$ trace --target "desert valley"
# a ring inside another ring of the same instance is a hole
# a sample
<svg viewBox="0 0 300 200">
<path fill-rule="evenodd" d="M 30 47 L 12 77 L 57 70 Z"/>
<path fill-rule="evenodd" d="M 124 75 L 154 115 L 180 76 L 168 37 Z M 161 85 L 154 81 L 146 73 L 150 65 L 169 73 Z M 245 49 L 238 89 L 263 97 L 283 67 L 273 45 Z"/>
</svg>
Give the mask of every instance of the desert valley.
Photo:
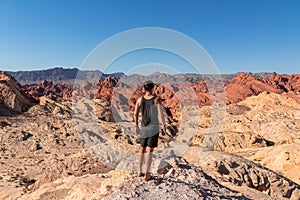
<svg viewBox="0 0 300 200">
<path fill-rule="evenodd" d="M 113 74 L 56 68 L 50 70 L 26 72 L 3 72 L 0 76 L 0 199 L 149 199 L 242 199 L 300 199 L 300 74 L 286 75 L 271 73 L 240 73 L 229 75 L 220 75 L 218 82 L 213 75 L 187 74 L 170 75 L 158 73 L 147 76 L 137 75 Z M 154 154 L 152 169 L 154 179 L 147 182 L 135 176 L 137 164 L 137 154 L 139 147 L 139 137 L 134 133 L 133 110 L 137 99 L 142 95 L 141 84 L 149 79 L 157 83 L 155 93 L 161 97 L 167 121 L 167 135 L 159 137 L 159 145 Z"/>
</svg>

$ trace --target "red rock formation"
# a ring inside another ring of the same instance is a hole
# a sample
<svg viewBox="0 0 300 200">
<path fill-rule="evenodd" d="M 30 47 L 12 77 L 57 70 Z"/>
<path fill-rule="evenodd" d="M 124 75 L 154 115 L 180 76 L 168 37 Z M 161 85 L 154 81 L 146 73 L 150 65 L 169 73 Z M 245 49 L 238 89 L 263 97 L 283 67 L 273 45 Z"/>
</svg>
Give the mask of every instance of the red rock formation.
<svg viewBox="0 0 300 200">
<path fill-rule="evenodd" d="M 269 78 L 256 78 L 249 74 L 241 73 L 229 81 L 224 83 L 223 90 L 226 92 L 222 93 L 222 87 L 220 90 L 220 83 L 207 82 L 203 81 L 189 82 L 177 84 L 166 83 L 162 85 L 156 85 L 155 93 L 161 97 L 163 101 L 163 105 L 170 110 L 173 115 L 179 112 L 179 107 L 182 105 L 195 105 L 195 101 L 200 106 L 210 105 L 212 101 L 217 101 L 223 99 L 222 95 L 225 95 L 227 104 L 235 103 L 243 100 L 250 96 L 259 94 L 264 91 L 274 93 L 282 94 L 300 102 L 300 74 L 287 75 L 271 74 Z M 83 82 L 79 85 L 72 86 L 64 84 L 53 84 L 52 82 L 44 81 L 39 84 L 28 85 L 24 86 L 26 91 L 37 99 L 41 96 L 49 96 L 53 98 L 59 98 L 66 100 L 78 99 L 82 97 L 93 99 L 99 99 L 107 101 L 111 101 L 114 89 L 118 83 L 118 79 L 114 77 L 107 77 L 103 80 L 100 80 L 93 83 L 86 81 Z M 125 94 L 129 100 L 128 104 L 130 109 L 133 110 L 137 99 L 139 97 L 143 94 L 140 86 L 131 86 L 134 88 L 138 88 L 131 94 Z"/>
<path fill-rule="evenodd" d="M 265 79 L 257 79 L 253 76 L 249 75 L 250 74 L 241 73 L 233 78 L 230 82 L 226 83 L 225 84 L 226 100 L 228 104 L 233 103 L 235 103 L 243 100 L 250 96 L 260 94 L 260 93 L 265 91 L 273 93 L 279 93 L 279 94 L 283 92 L 283 90 L 278 88 L 273 85 L 265 82 L 263 80 Z"/>
<path fill-rule="evenodd" d="M 58 84 L 53 84 L 52 80 L 51 82 L 43 80 L 40 84 L 36 84 L 24 85 L 23 87 L 26 92 L 31 95 L 37 100 L 39 100 L 39 97 L 43 96 L 47 96 L 53 99 L 56 99 L 61 98 L 65 100 L 70 100 L 72 96 L 72 86 L 60 83 Z"/>
<path fill-rule="evenodd" d="M 97 84 L 97 86 L 95 90 L 95 99 L 100 99 L 110 101 L 111 99 L 114 88 L 117 84 L 118 80 L 116 77 L 107 77 L 103 80 L 99 80 Z"/>
<path fill-rule="evenodd" d="M 107 77 L 103 80 L 100 80 L 93 83 L 86 81 L 81 82 L 80 85 L 67 85 L 63 83 L 54 84 L 52 81 L 43 81 L 39 84 L 34 84 L 26 85 L 23 87 L 27 93 L 32 95 L 37 100 L 42 96 L 47 96 L 53 99 L 69 100 L 70 102 L 73 98 L 75 99 L 86 98 L 93 99 L 93 98 L 97 99 L 110 100 L 112 93 L 113 89 L 116 85 L 118 80 L 114 77 Z"/>
</svg>

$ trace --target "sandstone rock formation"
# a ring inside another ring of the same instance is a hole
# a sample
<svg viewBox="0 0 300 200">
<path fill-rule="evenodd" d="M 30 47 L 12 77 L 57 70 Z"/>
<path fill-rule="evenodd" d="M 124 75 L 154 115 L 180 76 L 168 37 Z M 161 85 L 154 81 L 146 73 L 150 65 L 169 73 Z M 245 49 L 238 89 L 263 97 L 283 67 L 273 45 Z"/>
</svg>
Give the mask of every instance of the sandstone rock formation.
<svg viewBox="0 0 300 200">
<path fill-rule="evenodd" d="M 34 99 L 25 93 L 22 89 L 21 85 L 19 83 L 18 84 L 14 78 L 9 76 L 4 73 L 0 73 L 0 104 L 1 108 L 5 107 L 18 112 L 23 112 L 27 110 L 33 105 L 37 103 Z M 2 116 L 6 113 L 1 113 Z"/>
<path fill-rule="evenodd" d="M 247 97 L 260 94 L 262 92 L 280 93 L 284 92 L 282 89 L 274 87 L 273 85 L 268 85 L 270 84 L 265 83 L 259 79 L 258 79 L 248 74 L 242 73 L 237 76 L 234 77 L 231 81 L 226 84 L 226 98 L 228 103 L 236 103 L 247 98 Z"/>
<path fill-rule="evenodd" d="M 280 175 L 259 165 L 249 161 L 243 158 L 232 155 L 219 152 L 210 152 L 208 156 L 201 156 L 203 149 L 196 147 L 191 147 L 184 153 L 184 158 L 188 161 L 204 168 L 208 173 L 210 175 L 215 178 L 220 182 L 226 182 L 228 187 L 236 188 L 231 185 L 232 184 L 239 186 L 246 186 L 262 192 L 274 198 L 284 198 L 295 199 L 295 200 L 300 198 L 300 185 L 299 185 Z"/>
<path fill-rule="evenodd" d="M 295 182 L 300 183 L 300 176 L 295 169 L 298 169 L 300 163 L 296 155 L 299 154 L 300 134 L 299 135 L 300 125 L 300 104 L 294 100 L 278 94 L 268 94 L 264 92 L 256 96 L 249 97 L 245 100 L 235 104 L 228 105 L 226 116 L 223 126 L 223 132 L 218 132 L 218 138 L 214 145 L 214 150 L 223 151 L 231 153 L 236 153 L 248 159 L 258 162 L 267 167 L 279 173 L 283 174 Z M 193 144 L 196 145 L 204 146 L 204 139 L 211 133 L 210 114 L 213 110 L 209 107 L 202 107 L 201 114 L 200 126 L 197 133 L 193 139 Z"/>
<path fill-rule="evenodd" d="M 35 84 L 25 85 L 23 86 L 26 92 L 33 96 L 34 98 L 38 100 L 40 96 L 46 96 L 49 98 L 56 100 L 62 99 L 65 100 L 71 100 L 72 95 L 72 91 L 73 89 L 71 85 L 67 85 L 63 83 L 59 83 L 55 84 L 51 81 L 42 80 L 41 83 Z"/>
</svg>

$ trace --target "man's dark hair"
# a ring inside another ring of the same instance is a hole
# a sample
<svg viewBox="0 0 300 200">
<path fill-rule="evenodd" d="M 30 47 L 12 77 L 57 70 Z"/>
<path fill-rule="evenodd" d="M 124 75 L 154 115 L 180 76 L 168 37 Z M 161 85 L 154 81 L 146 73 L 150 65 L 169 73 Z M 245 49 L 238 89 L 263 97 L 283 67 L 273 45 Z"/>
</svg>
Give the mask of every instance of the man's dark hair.
<svg viewBox="0 0 300 200">
<path fill-rule="evenodd" d="M 143 86 L 144 86 L 144 89 L 149 92 L 151 92 L 151 91 L 154 87 L 154 83 L 151 81 L 146 81 Z"/>
</svg>

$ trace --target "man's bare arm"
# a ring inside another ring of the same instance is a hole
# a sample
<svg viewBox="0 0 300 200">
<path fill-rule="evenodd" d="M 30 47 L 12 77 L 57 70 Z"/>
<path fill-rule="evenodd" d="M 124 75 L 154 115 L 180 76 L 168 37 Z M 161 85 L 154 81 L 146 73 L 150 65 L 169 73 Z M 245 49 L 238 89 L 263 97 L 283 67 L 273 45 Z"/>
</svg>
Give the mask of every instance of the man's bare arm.
<svg viewBox="0 0 300 200">
<path fill-rule="evenodd" d="M 137 101 L 135 106 L 134 117 L 134 121 L 136 126 L 138 126 L 138 120 L 140 108 L 141 100 L 141 96 Z"/>
<path fill-rule="evenodd" d="M 165 131 L 165 119 L 162 105 L 161 98 L 159 97 L 157 97 L 155 101 L 156 105 L 157 103 L 158 109 L 158 117 L 160 125 L 162 125 L 163 129 L 162 127 L 163 131 Z"/>
</svg>

